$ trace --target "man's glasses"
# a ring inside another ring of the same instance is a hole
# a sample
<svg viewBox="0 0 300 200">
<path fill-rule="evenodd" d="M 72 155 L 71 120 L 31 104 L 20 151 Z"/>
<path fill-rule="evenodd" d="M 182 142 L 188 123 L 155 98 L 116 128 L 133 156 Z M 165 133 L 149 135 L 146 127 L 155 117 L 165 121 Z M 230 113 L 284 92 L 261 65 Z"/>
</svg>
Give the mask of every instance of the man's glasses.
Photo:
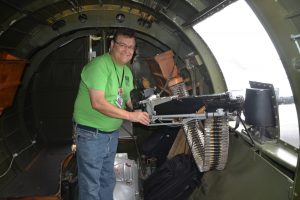
<svg viewBox="0 0 300 200">
<path fill-rule="evenodd" d="M 137 48 L 134 46 L 129 46 L 126 44 L 119 42 L 118 42 L 114 40 L 115 43 L 120 47 L 124 49 L 127 48 L 129 50 L 133 51 Z"/>
</svg>

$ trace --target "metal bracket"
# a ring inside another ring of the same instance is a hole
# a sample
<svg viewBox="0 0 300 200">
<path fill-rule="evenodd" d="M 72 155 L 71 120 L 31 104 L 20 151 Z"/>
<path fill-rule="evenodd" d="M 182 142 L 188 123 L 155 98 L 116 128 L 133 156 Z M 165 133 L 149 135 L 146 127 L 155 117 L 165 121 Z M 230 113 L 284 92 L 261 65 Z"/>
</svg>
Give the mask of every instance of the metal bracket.
<svg viewBox="0 0 300 200">
<path fill-rule="evenodd" d="M 139 102 L 139 104 L 145 104 L 146 106 L 146 110 L 150 116 L 151 117 L 152 115 L 156 115 L 156 113 L 154 109 L 155 106 L 163 103 L 171 101 L 173 99 L 177 99 L 178 97 L 178 95 L 174 96 L 164 97 L 160 98 L 160 97 L 156 95 L 153 95 L 151 96 L 147 99 Z"/>
<path fill-rule="evenodd" d="M 299 53 L 300 55 L 300 48 L 299 44 L 297 40 L 300 39 L 300 34 L 294 35 L 293 33 L 290 37 L 295 43 Z"/>
<path fill-rule="evenodd" d="M 204 120 L 208 118 L 215 117 L 227 116 L 229 114 L 228 113 L 223 111 L 223 109 L 217 109 L 216 112 L 212 112 L 200 114 L 185 114 L 165 115 L 157 115 L 151 116 L 151 123 L 147 126 L 156 126 L 169 125 L 173 125 L 171 126 L 177 125 L 179 126 L 184 125 L 191 121 L 196 120 Z"/>
</svg>

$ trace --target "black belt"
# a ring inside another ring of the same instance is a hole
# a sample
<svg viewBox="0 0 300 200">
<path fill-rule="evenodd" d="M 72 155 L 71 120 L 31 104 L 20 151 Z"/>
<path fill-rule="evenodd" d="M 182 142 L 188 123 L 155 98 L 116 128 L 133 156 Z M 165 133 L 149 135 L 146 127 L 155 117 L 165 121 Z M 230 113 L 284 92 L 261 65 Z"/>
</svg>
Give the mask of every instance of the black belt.
<svg viewBox="0 0 300 200">
<path fill-rule="evenodd" d="M 96 128 L 80 124 L 76 123 L 76 127 L 78 127 L 78 128 L 93 132 L 97 133 L 110 134 L 114 132 L 115 131 L 108 132 L 100 130 Z"/>
</svg>

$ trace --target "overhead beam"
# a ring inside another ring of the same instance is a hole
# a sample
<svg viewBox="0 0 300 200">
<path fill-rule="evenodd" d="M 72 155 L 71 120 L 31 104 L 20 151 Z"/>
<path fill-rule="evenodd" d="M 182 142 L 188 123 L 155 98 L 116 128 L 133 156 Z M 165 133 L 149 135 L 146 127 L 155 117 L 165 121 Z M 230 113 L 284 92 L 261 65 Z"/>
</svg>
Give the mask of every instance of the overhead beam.
<svg viewBox="0 0 300 200">
<path fill-rule="evenodd" d="M 219 3 L 218 4 L 207 7 L 200 12 L 199 15 L 198 15 L 189 21 L 184 23 L 182 26 L 185 27 L 192 26 L 196 24 L 219 11 L 237 0 L 224 0 Z"/>
</svg>

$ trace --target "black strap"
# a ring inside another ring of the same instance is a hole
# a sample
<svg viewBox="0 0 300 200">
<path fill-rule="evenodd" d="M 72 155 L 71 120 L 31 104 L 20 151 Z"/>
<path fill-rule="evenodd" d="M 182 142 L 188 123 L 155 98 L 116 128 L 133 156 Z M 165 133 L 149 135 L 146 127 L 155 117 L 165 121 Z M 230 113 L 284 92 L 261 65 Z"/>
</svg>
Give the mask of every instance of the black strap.
<svg viewBox="0 0 300 200">
<path fill-rule="evenodd" d="M 119 88 L 122 88 L 122 84 L 124 79 L 124 68 L 123 66 L 122 78 L 120 83 L 119 77 L 117 72 L 115 63 L 114 62 L 112 58 L 112 60 L 115 70 L 115 72 L 118 80 L 119 86 Z"/>
</svg>

